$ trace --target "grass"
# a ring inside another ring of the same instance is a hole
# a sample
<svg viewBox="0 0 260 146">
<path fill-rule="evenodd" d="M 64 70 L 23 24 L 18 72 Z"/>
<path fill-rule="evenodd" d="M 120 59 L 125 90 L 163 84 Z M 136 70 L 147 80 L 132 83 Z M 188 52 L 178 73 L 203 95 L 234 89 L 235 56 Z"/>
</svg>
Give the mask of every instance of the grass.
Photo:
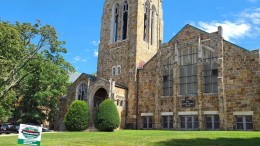
<svg viewBox="0 0 260 146">
<path fill-rule="evenodd" d="M 50 133 L 44 133 L 42 136 L 41 146 L 158 146 L 220 146 L 260 146 L 260 132 L 250 132 L 228 131 L 164 131 L 148 130 L 150 131 L 142 130 L 137 131 L 133 130 L 122 130 L 109 133 L 107 132 L 72 132 Z M 12 136 L 0 136 L 0 146 L 17 146 L 17 135 Z"/>
</svg>

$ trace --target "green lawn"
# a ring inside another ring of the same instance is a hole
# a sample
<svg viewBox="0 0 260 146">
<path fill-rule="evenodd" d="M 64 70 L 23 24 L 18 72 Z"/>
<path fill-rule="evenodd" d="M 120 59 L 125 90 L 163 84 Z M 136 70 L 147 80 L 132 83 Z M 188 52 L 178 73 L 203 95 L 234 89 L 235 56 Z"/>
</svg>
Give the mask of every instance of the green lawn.
<svg viewBox="0 0 260 146">
<path fill-rule="evenodd" d="M 148 131 L 144 130 L 137 131 L 133 130 L 123 130 L 109 133 L 105 132 L 74 132 L 52 133 L 43 133 L 42 138 L 41 146 L 104 146 L 150 146 L 154 145 L 169 146 L 260 146 L 260 132 L 253 132 L 223 131 L 158 131 L 152 130 Z M 0 146 L 17 146 L 17 135 L 13 136 L 0 136 Z"/>
</svg>

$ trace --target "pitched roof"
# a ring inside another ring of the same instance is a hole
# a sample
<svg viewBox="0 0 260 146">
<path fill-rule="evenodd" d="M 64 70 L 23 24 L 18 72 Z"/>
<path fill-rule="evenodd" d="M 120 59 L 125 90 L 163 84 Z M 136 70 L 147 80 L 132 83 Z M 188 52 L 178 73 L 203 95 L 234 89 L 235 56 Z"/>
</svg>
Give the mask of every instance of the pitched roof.
<svg viewBox="0 0 260 146">
<path fill-rule="evenodd" d="M 72 83 L 76 81 L 77 79 L 81 74 L 82 73 L 75 72 L 74 73 L 70 73 L 69 76 L 69 83 Z"/>
<path fill-rule="evenodd" d="M 75 73 L 70 73 L 69 78 L 69 83 L 73 83 L 82 75 L 86 76 L 88 78 L 93 82 L 96 81 L 96 77 L 92 75 L 84 73 L 83 73 L 73 72 Z"/>
<path fill-rule="evenodd" d="M 89 74 L 83 73 L 81 74 L 84 75 L 92 81 L 92 82 L 96 81 L 97 77 Z"/>
</svg>

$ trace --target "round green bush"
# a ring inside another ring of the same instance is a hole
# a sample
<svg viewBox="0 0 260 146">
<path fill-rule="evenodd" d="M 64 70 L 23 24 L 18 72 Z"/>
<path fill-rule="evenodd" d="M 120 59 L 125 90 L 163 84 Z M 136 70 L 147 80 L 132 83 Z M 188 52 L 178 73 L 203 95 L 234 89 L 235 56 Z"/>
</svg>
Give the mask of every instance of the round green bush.
<svg viewBox="0 0 260 146">
<path fill-rule="evenodd" d="M 119 119 L 119 114 L 117 110 L 116 106 L 112 100 L 106 99 L 100 104 L 98 109 L 96 115 L 94 123 L 95 127 L 100 131 L 103 131 L 110 132 L 119 127 L 120 120 Z"/>
<path fill-rule="evenodd" d="M 72 102 L 68 110 L 68 111 L 65 116 L 65 125 L 67 129 L 67 130 L 72 131 L 80 131 L 84 130 L 88 127 L 89 115 L 89 108 L 86 102 L 84 101 L 74 100 L 76 101 Z"/>
</svg>

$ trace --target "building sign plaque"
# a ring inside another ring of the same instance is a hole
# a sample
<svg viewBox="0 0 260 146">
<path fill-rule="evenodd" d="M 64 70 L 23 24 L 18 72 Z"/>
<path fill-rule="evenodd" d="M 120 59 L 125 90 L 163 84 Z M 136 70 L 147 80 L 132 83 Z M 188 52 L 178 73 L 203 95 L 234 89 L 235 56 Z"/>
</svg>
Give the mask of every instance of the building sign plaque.
<svg viewBox="0 0 260 146">
<path fill-rule="evenodd" d="M 182 107 L 195 107 L 195 100 L 188 100 L 186 99 L 182 101 Z"/>
</svg>

